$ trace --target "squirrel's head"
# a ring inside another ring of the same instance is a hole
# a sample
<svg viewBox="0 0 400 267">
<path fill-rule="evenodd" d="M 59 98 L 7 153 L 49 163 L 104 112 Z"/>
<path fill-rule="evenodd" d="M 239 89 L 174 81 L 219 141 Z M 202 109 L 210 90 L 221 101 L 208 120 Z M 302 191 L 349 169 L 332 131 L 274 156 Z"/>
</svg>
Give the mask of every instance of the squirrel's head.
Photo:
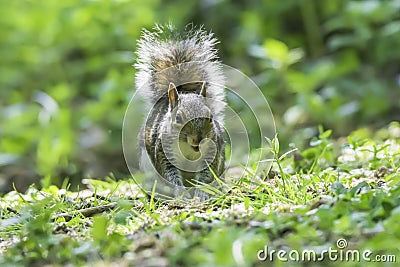
<svg viewBox="0 0 400 267">
<path fill-rule="evenodd" d="M 174 84 L 170 83 L 168 94 L 169 102 L 169 110 L 171 114 L 171 123 L 174 130 L 179 136 L 179 141 L 189 144 L 193 152 L 199 152 L 201 143 L 204 139 L 210 139 L 214 133 L 214 121 L 212 113 L 206 102 L 206 84 L 201 82 L 199 93 L 184 93 L 178 94 L 178 90 Z"/>
</svg>

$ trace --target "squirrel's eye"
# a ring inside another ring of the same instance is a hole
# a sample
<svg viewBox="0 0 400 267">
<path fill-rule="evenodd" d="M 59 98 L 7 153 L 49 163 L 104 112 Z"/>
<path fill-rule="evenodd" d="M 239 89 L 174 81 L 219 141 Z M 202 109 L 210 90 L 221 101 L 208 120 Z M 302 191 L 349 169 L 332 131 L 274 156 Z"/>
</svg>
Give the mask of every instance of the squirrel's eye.
<svg viewBox="0 0 400 267">
<path fill-rule="evenodd" d="M 183 124 L 183 119 L 181 114 L 179 113 L 176 114 L 175 122 L 178 124 Z"/>
</svg>

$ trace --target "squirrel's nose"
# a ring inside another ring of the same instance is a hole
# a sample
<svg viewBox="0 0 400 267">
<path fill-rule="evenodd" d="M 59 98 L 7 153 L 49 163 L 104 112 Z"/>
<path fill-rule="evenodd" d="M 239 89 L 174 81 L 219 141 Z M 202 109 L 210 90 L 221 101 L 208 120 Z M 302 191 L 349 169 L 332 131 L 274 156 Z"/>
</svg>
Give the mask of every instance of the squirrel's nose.
<svg viewBox="0 0 400 267">
<path fill-rule="evenodd" d="M 201 139 L 199 137 L 201 136 L 189 136 L 187 142 L 188 140 L 188 143 L 196 153 L 197 152 L 199 151 L 199 146 Z"/>
</svg>

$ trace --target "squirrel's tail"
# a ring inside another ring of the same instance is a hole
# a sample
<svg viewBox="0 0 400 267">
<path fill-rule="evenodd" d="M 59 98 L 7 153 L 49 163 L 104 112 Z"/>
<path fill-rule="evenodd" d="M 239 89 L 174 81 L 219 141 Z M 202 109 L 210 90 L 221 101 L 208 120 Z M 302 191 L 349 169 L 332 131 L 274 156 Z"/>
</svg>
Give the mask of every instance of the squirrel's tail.
<svg viewBox="0 0 400 267">
<path fill-rule="evenodd" d="M 208 87 L 207 92 L 208 97 L 218 101 L 223 101 L 224 97 L 224 78 L 222 72 L 222 65 L 218 60 L 217 51 L 215 46 L 218 42 L 212 33 L 205 32 L 201 27 L 197 29 L 192 27 L 181 34 L 175 30 L 172 25 L 160 26 L 162 25 L 156 25 L 153 32 L 143 29 L 141 38 L 138 43 L 138 48 L 136 53 L 137 61 L 135 65 L 138 71 L 136 75 L 136 87 L 139 93 L 149 101 L 154 102 L 162 97 L 166 97 L 169 86 L 171 82 L 177 86 L 179 92 L 179 85 L 190 83 L 206 82 Z M 191 91 L 190 87 L 181 87 L 187 90 Z"/>
</svg>

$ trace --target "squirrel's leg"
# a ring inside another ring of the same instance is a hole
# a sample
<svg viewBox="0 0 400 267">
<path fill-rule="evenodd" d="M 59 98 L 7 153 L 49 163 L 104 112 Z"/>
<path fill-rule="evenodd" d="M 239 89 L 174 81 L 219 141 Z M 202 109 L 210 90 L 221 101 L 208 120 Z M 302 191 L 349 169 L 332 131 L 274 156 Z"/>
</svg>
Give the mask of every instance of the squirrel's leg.
<svg viewBox="0 0 400 267">
<path fill-rule="evenodd" d="M 183 180 L 180 172 L 176 167 L 169 163 L 167 165 L 166 163 L 165 177 L 168 181 L 172 183 L 174 187 L 173 190 L 173 194 L 176 199 L 184 199 L 189 198 L 191 197 L 189 193 L 188 193 L 183 184 Z"/>
<path fill-rule="evenodd" d="M 199 172 L 196 176 L 196 180 L 200 182 L 199 185 L 202 186 L 202 184 L 206 183 L 209 184 L 213 181 L 213 175 L 209 169 L 207 168 L 205 168 L 205 169 Z M 202 190 L 200 189 L 202 188 L 195 188 L 194 193 L 194 197 L 199 199 L 200 201 L 204 201 L 210 198 L 210 194 Z"/>
<path fill-rule="evenodd" d="M 200 201 L 204 201 L 209 199 L 210 197 L 210 195 L 206 192 L 198 188 L 197 187 L 194 191 L 194 198 L 198 198 Z"/>
</svg>

